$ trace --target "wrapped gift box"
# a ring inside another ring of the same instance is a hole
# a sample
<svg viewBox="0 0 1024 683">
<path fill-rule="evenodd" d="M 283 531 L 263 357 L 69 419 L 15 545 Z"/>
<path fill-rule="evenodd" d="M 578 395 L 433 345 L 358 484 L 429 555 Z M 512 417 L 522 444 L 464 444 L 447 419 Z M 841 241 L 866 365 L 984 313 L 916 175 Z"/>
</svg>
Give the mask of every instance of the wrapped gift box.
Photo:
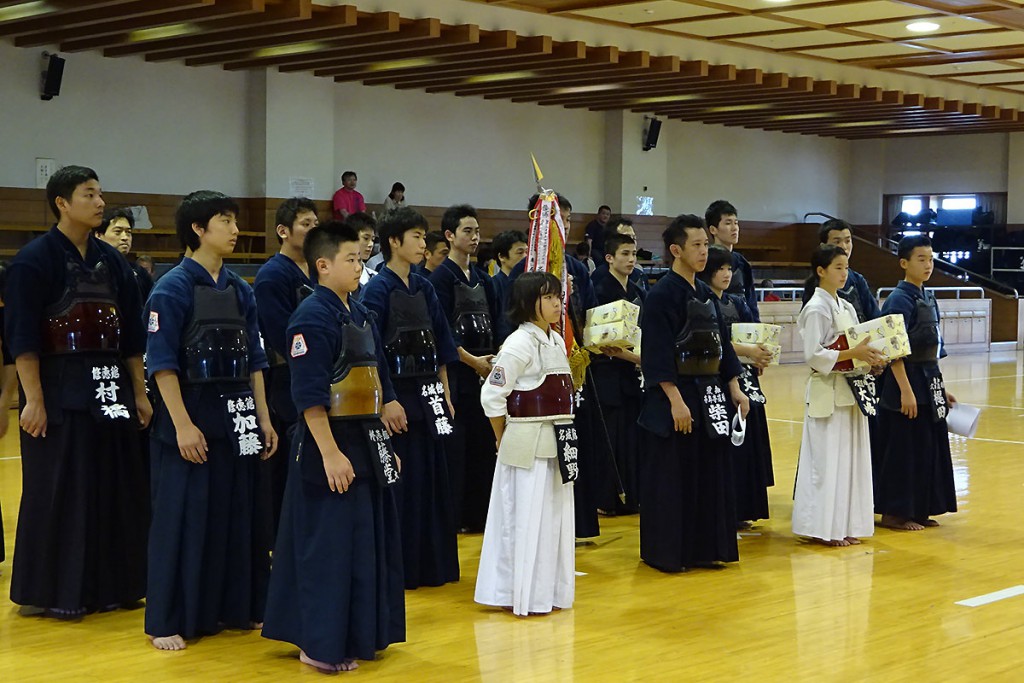
<svg viewBox="0 0 1024 683">
<path fill-rule="evenodd" d="M 622 321 L 586 327 L 584 334 L 584 346 L 589 350 L 598 351 L 600 347 L 614 347 L 639 350 L 640 341 L 640 329 L 634 324 Z"/>
<path fill-rule="evenodd" d="M 586 328 L 612 323 L 623 322 L 633 326 L 637 325 L 640 311 L 640 307 L 629 301 L 621 300 L 596 307 L 587 311 L 586 316 Z"/>
<path fill-rule="evenodd" d="M 782 329 L 780 325 L 761 323 L 733 323 L 731 327 L 732 341 L 743 343 L 760 343 L 779 346 Z"/>
<path fill-rule="evenodd" d="M 860 344 L 863 339 L 870 336 L 869 346 L 882 353 L 887 361 L 891 361 L 910 355 L 910 346 L 904 322 L 903 316 L 899 314 L 891 314 L 877 319 L 871 320 L 848 328 L 846 332 L 847 341 L 851 348 Z M 869 367 L 867 363 L 854 359 L 854 368 L 865 369 Z"/>
</svg>

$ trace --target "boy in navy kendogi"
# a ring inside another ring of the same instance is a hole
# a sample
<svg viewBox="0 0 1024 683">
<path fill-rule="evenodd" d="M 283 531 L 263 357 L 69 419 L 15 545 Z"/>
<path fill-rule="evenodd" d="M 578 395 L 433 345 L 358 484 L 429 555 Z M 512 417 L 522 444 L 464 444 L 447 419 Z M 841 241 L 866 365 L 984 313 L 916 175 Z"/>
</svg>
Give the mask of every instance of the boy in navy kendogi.
<svg viewBox="0 0 1024 683">
<path fill-rule="evenodd" d="M 443 231 L 431 231 L 427 233 L 425 240 L 426 246 L 424 252 L 424 259 L 422 263 L 413 269 L 413 271 L 429 279 L 431 273 L 435 270 L 447 259 L 450 252 L 450 245 Z"/>
<path fill-rule="evenodd" d="M 6 344 L 16 364 L 22 388 L 20 403 L 22 490 L 11 585 L 12 602 L 45 609 L 47 615 L 72 619 L 91 611 L 111 609 L 140 600 L 146 592 L 145 550 L 149 508 L 144 465 L 139 450 L 138 429 L 148 424 L 153 412 L 146 395 L 142 359 L 145 342 L 139 289 L 127 261 L 114 248 L 92 236 L 103 219 L 104 202 L 96 172 L 82 166 L 67 166 L 53 174 L 46 187 L 47 201 L 58 221 L 49 231 L 22 248 L 10 265 L 6 287 Z"/>
<path fill-rule="evenodd" d="M 259 459 L 272 456 L 278 444 L 265 399 L 263 371 L 268 365 L 260 342 L 255 298 L 247 282 L 224 266 L 224 258 L 233 252 L 238 233 L 238 203 L 218 192 L 198 191 L 185 196 L 174 217 L 179 241 L 192 252 L 157 282 L 147 304 L 147 371 L 155 380 L 161 396 L 151 435 L 153 516 L 149 547 L 149 571 L 145 629 L 156 649 L 183 650 L 186 639 L 216 633 L 225 628 L 252 629 L 262 623 L 271 549 L 253 519 L 270 501 L 257 496 L 256 476 Z"/>
<path fill-rule="evenodd" d="M 294 406 L 300 417 L 294 437 L 280 527 L 276 545 L 263 636 L 299 646 L 301 661 L 326 673 L 355 669 L 357 659 L 374 660 L 377 651 L 406 638 L 399 520 L 391 487 L 398 482 L 400 465 L 391 448 L 387 428 L 381 420 L 383 406 L 395 401 L 380 336 L 370 312 L 351 296 L 359 285 L 362 266 L 358 233 L 348 224 L 331 220 L 309 231 L 303 251 L 318 283 L 313 293 L 301 303 L 288 324 L 289 358 Z"/>
<path fill-rule="evenodd" d="M 379 225 L 382 252 L 387 262 L 360 292 L 360 302 L 376 316 L 397 401 L 383 406 L 384 420 L 392 433 L 392 445 L 403 462 L 402 483 L 396 490 L 401 518 L 405 587 L 437 586 L 460 579 L 457 538 L 446 452 L 451 426 L 451 401 L 447 365 L 458 362 L 458 356 L 444 312 L 429 281 L 411 269 L 422 259 L 427 221 L 412 208 L 402 207 L 389 214 Z"/>
<path fill-rule="evenodd" d="M 874 474 L 876 495 L 875 512 L 882 515 L 880 525 L 899 530 L 918 530 L 939 525 L 929 517 L 957 511 L 956 494 L 946 420 L 949 408 L 956 402 L 955 397 L 946 391 L 937 360 L 946 356 L 941 339 L 939 307 L 935 297 L 924 288 L 934 269 L 931 241 L 926 235 L 903 237 L 899 244 L 898 255 L 906 276 L 886 299 L 882 307 L 882 315 L 901 313 L 905 322 L 911 349 L 911 355 L 893 362 L 881 378 L 881 396 L 878 420 L 881 443 L 885 444 L 880 470 Z"/>
<path fill-rule="evenodd" d="M 714 244 L 720 244 L 732 253 L 732 281 L 728 293 L 743 296 L 756 322 L 760 322 L 755 286 L 751 265 L 744 256 L 734 249 L 739 241 L 740 227 L 737 208 L 725 200 L 715 200 L 705 212 L 705 222 Z"/>
<path fill-rule="evenodd" d="M 289 432 L 298 419 L 291 398 L 291 385 L 287 362 L 288 341 L 285 334 L 289 318 L 301 301 L 310 293 L 315 282 L 311 279 L 303 252 L 304 240 L 309 231 L 319 223 L 315 202 L 307 198 L 289 198 L 277 208 L 275 219 L 277 237 L 281 246 L 279 252 L 268 259 L 258 271 L 253 284 L 261 335 L 270 366 L 267 375 L 267 399 L 273 425 L 279 439 L 279 448 L 282 454 L 289 453 Z M 264 487 L 269 489 L 273 507 L 272 537 L 276 532 L 288 469 L 286 456 L 268 459 L 259 469 Z"/>
<path fill-rule="evenodd" d="M 440 305 L 448 319 L 460 361 L 450 364 L 448 370 L 454 414 L 454 431 L 446 445 L 457 528 L 470 533 L 482 532 L 486 519 L 490 488 L 496 460 L 496 448 L 490 425 L 480 402 L 481 382 L 489 375 L 495 350 L 494 325 L 498 312 L 491 278 L 470 260 L 479 248 L 480 230 L 476 209 L 466 204 L 448 207 L 442 218 L 442 228 L 450 245 L 449 257 L 429 276 Z"/>
<path fill-rule="evenodd" d="M 498 266 L 492 279 L 497 309 L 497 319 L 495 324 L 496 334 L 495 344 L 499 347 L 511 332 L 515 329 L 508 316 L 509 298 L 511 283 L 510 277 L 513 268 L 526 257 L 528 241 L 527 233 L 517 230 L 509 230 L 498 234 L 492 242 L 492 246 Z"/>
<path fill-rule="evenodd" d="M 743 443 L 729 448 L 734 462 L 733 472 L 735 485 L 737 522 L 739 528 L 749 528 L 752 521 L 769 518 L 768 487 L 774 485 L 770 439 L 765 409 L 766 399 L 760 385 L 758 377 L 771 361 L 771 352 L 762 344 L 752 344 L 732 341 L 731 346 L 736 353 L 743 356 L 740 386 L 750 401 Z M 710 245 L 705 268 L 697 275 L 711 289 L 718 301 L 725 327 L 731 333 L 732 324 L 754 322 L 744 296 L 728 293 L 732 275 L 732 254 L 721 245 Z"/>
<path fill-rule="evenodd" d="M 639 348 L 631 350 L 609 346 L 600 354 L 592 354 L 590 374 L 602 412 L 614 459 L 602 464 L 603 481 L 599 503 L 601 511 L 610 514 L 631 514 L 639 511 L 637 479 L 637 465 L 641 443 L 641 433 L 637 425 L 642 395 Z M 641 306 L 646 293 L 629 279 L 635 268 L 637 250 L 635 238 L 627 234 L 617 233 L 607 235 L 604 242 L 607 276 L 594 286 L 598 306 L 618 301 L 628 301 Z M 624 503 L 619 497 L 620 484 L 625 496 Z"/>
<path fill-rule="evenodd" d="M 614 235 L 626 235 L 636 240 L 636 235 L 632 220 L 624 216 L 612 216 L 604 228 L 603 241 Z M 635 264 L 628 277 L 631 284 L 645 293 L 649 288 L 646 272 Z M 596 289 L 610 274 L 610 267 L 608 261 L 604 260 L 596 264 L 596 268 L 590 276 L 593 285 Z"/>
<path fill-rule="evenodd" d="M 672 258 L 672 268 L 647 294 L 641 316 L 641 365 L 646 385 L 639 425 L 649 432 L 640 466 L 640 496 L 643 506 L 640 522 L 640 551 L 643 562 L 661 571 L 674 572 L 738 561 L 735 502 L 729 434 L 733 407 L 746 415 L 750 403 L 739 387 L 740 366 L 723 321 L 717 298 L 696 275 L 707 263 L 708 239 L 700 217 L 680 214 L 663 233 L 666 260 Z"/>
</svg>

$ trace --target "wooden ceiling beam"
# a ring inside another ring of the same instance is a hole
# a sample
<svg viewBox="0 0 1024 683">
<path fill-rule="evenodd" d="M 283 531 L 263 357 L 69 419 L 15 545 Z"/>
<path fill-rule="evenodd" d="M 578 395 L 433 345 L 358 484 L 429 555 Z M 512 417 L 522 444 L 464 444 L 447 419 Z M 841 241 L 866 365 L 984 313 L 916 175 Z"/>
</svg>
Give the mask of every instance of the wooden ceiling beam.
<svg viewBox="0 0 1024 683">
<path fill-rule="evenodd" d="M 163 12 L 214 5 L 215 0 L 182 0 L 178 2 L 171 0 L 82 0 L 76 3 L 65 0 L 58 2 L 51 0 L 47 5 L 53 8 L 32 16 L 17 18 L 13 17 L 0 20 L 0 36 L 14 36 L 48 30 L 55 30 L 61 27 L 95 25 L 127 15 L 157 15 Z M 26 3 L 18 2 L 10 6 Z"/>
<path fill-rule="evenodd" d="M 136 31 L 111 32 L 110 25 L 104 25 L 102 32 L 94 32 L 87 37 L 72 39 L 59 38 L 62 50 L 72 52 L 80 50 L 105 48 L 104 56 L 121 56 L 144 53 L 160 46 L 179 48 L 182 39 L 188 37 L 200 37 L 207 42 L 227 42 L 236 38 L 241 31 L 248 31 L 249 27 L 280 25 L 283 32 L 290 25 L 312 19 L 312 0 L 285 0 L 279 4 L 267 7 L 262 13 L 196 21 L 193 32 L 166 38 L 148 38 Z M 156 26 L 148 25 L 143 28 L 153 28 Z"/>
<path fill-rule="evenodd" d="M 397 35 L 402 29 L 403 25 L 398 14 L 390 11 L 365 17 L 359 17 L 355 25 L 331 29 L 331 40 L 320 40 L 309 37 L 315 33 L 266 41 L 250 41 L 245 48 L 239 49 L 237 44 L 225 45 L 211 52 L 192 57 L 186 57 L 185 64 L 191 66 L 237 63 L 244 61 L 259 60 L 261 55 L 277 55 L 294 56 L 298 50 L 318 50 L 325 46 L 342 45 L 355 46 L 378 42 L 383 34 Z M 147 60 L 165 59 L 168 53 L 162 53 L 158 56 L 147 55 Z"/>
</svg>

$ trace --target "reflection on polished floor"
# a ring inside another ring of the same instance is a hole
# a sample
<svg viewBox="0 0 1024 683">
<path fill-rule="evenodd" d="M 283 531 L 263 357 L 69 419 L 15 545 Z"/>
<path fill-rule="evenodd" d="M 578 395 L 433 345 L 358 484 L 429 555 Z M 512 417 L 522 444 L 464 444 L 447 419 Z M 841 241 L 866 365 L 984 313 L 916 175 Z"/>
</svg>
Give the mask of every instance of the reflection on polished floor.
<svg viewBox="0 0 1024 683">
<path fill-rule="evenodd" d="M 460 538 L 463 578 L 459 584 L 407 593 L 409 643 L 391 647 L 377 662 L 364 662 L 356 673 L 339 675 L 403 681 L 724 681 L 746 679 L 761 681 L 1021 681 L 1024 595 L 972 607 L 955 604 L 959 601 L 1024 584 L 1024 525 L 1019 517 L 1024 491 L 1024 359 L 1020 353 L 952 357 L 943 362 L 948 388 L 962 401 L 984 407 L 977 438 L 952 440 L 960 513 L 940 519 L 943 526 L 914 533 L 880 529 L 861 546 L 835 549 L 800 543 L 789 532 L 792 484 L 803 415 L 801 401 L 806 370 L 801 366 L 772 367 L 762 381 L 768 396 L 778 485 L 771 491 L 771 519 L 742 535 L 740 562 L 725 569 L 666 576 L 639 563 L 637 517 L 603 519 L 598 543 L 578 549 L 575 609 L 526 620 L 475 605 L 472 596 L 481 536 Z M 196 642 L 182 653 L 161 653 L 149 647 L 142 633 L 142 611 L 95 615 L 74 624 L 18 615 L 9 600 L 10 558 L 0 568 L 0 681 L 275 681 L 298 676 L 314 679 L 322 675 L 298 663 L 294 649 L 248 633 L 230 632 Z M 1 442 L 0 485 L 8 558 L 12 551 L 20 486 L 17 437 L 11 433 Z"/>
</svg>

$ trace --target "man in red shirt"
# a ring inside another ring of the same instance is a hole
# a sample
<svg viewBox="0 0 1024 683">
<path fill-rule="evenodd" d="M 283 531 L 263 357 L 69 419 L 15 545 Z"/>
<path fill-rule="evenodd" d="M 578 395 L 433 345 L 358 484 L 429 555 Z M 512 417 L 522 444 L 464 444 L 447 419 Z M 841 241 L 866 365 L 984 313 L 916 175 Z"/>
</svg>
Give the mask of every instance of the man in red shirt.
<svg viewBox="0 0 1024 683">
<path fill-rule="evenodd" d="M 346 220 L 351 213 L 366 212 L 366 205 L 363 195 L 356 190 L 357 176 L 354 171 L 345 171 L 341 177 L 342 187 L 337 190 L 332 199 L 334 218 L 340 220 Z"/>
</svg>

